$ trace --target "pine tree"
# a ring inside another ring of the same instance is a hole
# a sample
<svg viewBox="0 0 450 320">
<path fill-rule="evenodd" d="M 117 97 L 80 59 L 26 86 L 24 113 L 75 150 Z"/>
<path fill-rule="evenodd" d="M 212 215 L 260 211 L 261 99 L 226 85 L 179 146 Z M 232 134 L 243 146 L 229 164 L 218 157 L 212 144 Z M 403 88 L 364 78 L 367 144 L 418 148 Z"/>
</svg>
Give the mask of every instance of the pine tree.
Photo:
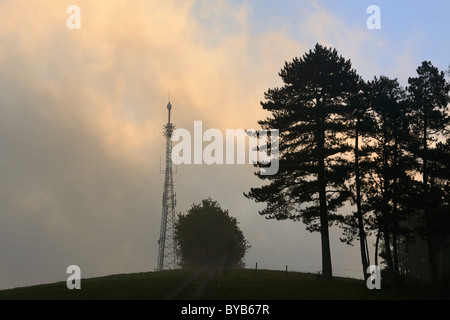
<svg viewBox="0 0 450 320">
<path fill-rule="evenodd" d="M 369 171 L 369 179 L 366 190 L 371 208 L 375 214 L 375 224 L 374 228 L 379 230 L 383 236 L 383 256 L 386 262 L 391 285 L 395 290 L 395 275 L 399 274 L 398 251 L 398 237 L 402 230 L 400 222 L 404 219 L 405 210 L 402 210 L 402 204 L 407 193 L 406 189 L 409 184 L 408 166 L 409 160 L 406 148 L 409 139 L 407 127 L 408 123 L 407 119 L 408 105 L 405 101 L 405 93 L 396 79 L 392 80 L 386 77 L 382 76 L 368 83 L 369 87 L 369 98 L 370 110 L 376 123 L 371 133 L 372 140 L 368 148 L 372 164 Z"/>
<path fill-rule="evenodd" d="M 418 160 L 417 165 L 422 176 L 422 203 L 423 217 L 428 253 L 428 260 L 430 268 L 430 273 L 433 285 L 437 286 L 439 282 L 438 275 L 438 270 L 436 258 L 436 251 L 433 227 L 432 206 L 430 190 L 432 190 L 432 179 L 430 179 L 430 157 L 439 135 L 443 134 L 449 122 L 448 111 L 450 85 L 446 82 L 444 72 L 439 72 L 438 68 L 434 67 L 431 62 L 424 61 L 417 71 L 418 76 L 408 80 L 409 85 L 408 89 L 412 111 L 412 122 L 411 127 L 414 139 L 411 144 L 411 152 L 415 155 Z"/>
<path fill-rule="evenodd" d="M 351 195 L 345 184 L 349 174 L 349 163 L 342 155 L 351 149 L 345 140 L 346 120 L 350 111 L 350 99 L 357 92 L 359 79 L 349 60 L 345 60 L 335 49 L 328 48 L 318 45 L 300 58 L 294 58 L 292 62 L 287 62 L 279 74 L 284 83 L 284 87 L 271 89 L 265 94 L 266 101 L 261 103 L 263 108 L 271 113 L 271 117 L 258 122 L 265 130 L 280 129 L 279 155 L 280 167 L 278 174 L 269 177 L 256 173 L 260 179 L 269 180 L 270 184 L 251 189 L 245 196 L 259 202 L 264 202 L 268 205 L 259 213 L 270 219 L 284 219 L 303 220 L 309 231 L 320 231 L 322 255 L 322 276 L 326 279 L 332 279 L 332 269 L 329 234 L 329 225 L 338 219 L 336 212 Z"/>
<path fill-rule="evenodd" d="M 367 233 L 366 228 L 368 211 L 366 201 L 363 192 L 368 163 L 365 145 L 376 124 L 369 111 L 368 94 L 368 86 L 363 80 L 359 80 L 359 92 L 352 97 L 351 102 L 351 111 L 348 116 L 348 130 L 346 133 L 348 139 L 353 141 L 353 148 L 349 156 L 352 160 L 351 165 L 351 179 L 350 186 L 352 190 L 352 204 L 356 206 L 356 211 L 351 215 L 343 217 L 340 225 L 344 233 L 344 237 L 341 237 L 341 241 L 351 245 L 355 239 L 359 239 L 363 277 L 367 279 L 368 275 L 366 272 L 370 264 L 367 240 Z"/>
</svg>

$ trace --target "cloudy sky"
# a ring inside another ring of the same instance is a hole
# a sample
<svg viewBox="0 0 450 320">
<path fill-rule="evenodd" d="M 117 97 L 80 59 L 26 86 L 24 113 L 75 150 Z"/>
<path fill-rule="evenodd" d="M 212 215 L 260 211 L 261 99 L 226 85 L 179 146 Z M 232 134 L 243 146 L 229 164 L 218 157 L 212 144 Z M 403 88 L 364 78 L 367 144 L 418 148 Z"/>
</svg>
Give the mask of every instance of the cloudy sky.
<svg viewBox="0 0 450 320">
<path fill-rule="evenodd" d="M 430 60 L 443 71 L 450 65 L 449 19 L 450 3 L 444 0 L 420 1 L 349 1 L 289 0 L 277 1 L 141 0 L 0 0 L 0 289 L 65 280 L 67 265 L 78 264 L 84 277 L 155 270 L 156 266 L 163 185 L 159 164 L 165 153 L 162 127 L 166 120 L 167 93 L 170 88 L 174 122 L 177 127 L 192 130 L 194 120 L 203 120 L 203 128 L 232 129 L 257 127 L 257 121 L 267 116 L 259 104 L 268 88 L 281 85 L 278 73 L 286 61 L 301 55 L 318 43 L 335 47 L 366 80 L 381 75 L 397 77 L 404 86 L 422 60 Z M 263 207 L 244 197 L 242 193 L 260 184 L 249 165 L 180 165 L 174 178 L 177 197 L 177 211 L 185 212 L 191 205 L 211 196 L 240 221 L 240 226 L 252 246 L 246 257 L 247 266 L 253 267 L 256 261 L 263 268 L 317 271 L 321 269 L 320 235 L 307 232 L 301 222 L 267 221 L 257 213 Z M 339 243 L 339 230 L 333 228 L 331 243 L 334 274 L 361 276 L 358 247 L 349 247 Z M 366 7 L 375 3 L 381 8 L 382 30 L 368 30 Z M 66 8 L 77 4 L 81 10 L 81 30 L 68 30 Z"/>
</svg>

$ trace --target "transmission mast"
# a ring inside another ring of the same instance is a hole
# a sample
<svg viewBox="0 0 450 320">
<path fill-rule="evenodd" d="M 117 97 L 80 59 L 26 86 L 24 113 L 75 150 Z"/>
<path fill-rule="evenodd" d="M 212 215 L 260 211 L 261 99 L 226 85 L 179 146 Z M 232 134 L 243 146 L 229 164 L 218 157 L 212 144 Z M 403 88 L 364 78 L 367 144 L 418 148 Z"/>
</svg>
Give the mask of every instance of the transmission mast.
<svg viewBox="0 0 450 320">
<path fill-rule="evenodd" d="M 160 233 L 160 237 L 158 241 L 159 246 L 158 257 L 158 262 L 157 269 L 158 271 L 178 268 L 177 254 L 176 249 L 176 242 L 174 238 L 174 230 L 176 221 L 175 210 L 176 203 L 173 180 L 172 147 L 172 134 L 175 128 L 171 121 L 171 111 L 172 107 L 169 96 L 169 101 L 167 106 L 168 112 L 168 121 L 164 128 L 164 135 L 166 139 L 166 147 L 165 170 L 161 172 L 165 174 L 164 189 L 162 199 L 162 212 Z"/>
</svg>

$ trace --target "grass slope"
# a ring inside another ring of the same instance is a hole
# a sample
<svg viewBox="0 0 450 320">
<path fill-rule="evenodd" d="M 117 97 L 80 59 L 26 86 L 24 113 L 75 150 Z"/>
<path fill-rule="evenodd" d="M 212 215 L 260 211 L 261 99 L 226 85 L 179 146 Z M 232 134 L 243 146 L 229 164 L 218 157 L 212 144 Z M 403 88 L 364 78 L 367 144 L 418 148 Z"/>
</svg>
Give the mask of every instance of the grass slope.
<svg viewBox="0 0 450 320">
<path fill-rule="evenodd" d="M 323 299 L 356 300 L 383 300 L 400 298 L 379 290 L 367 290 L 364 281 L 346 278 L 336 278 L 332 281 L 325 281 L 317 278 L 317 275 L 294 272 L 285 273 L 281 271 L 257 270 L 241 269 L 239 270 L 232 270 L 224 275 L 213 278 L 208 277 L 208 272 L 203 272 L 180 293 L 173 297 L 173 299 L 189 299 L 193 292 L 198 292 L 198 287 L 203 287 L 199 299 L 216 300 L 317 300 Z M 65 282 L 21 288 L 0 291 L 0 300 L 137 300 L 141 299 L 158 300 L 174 290 L 180 283 L 194 273 L 192 270 L 175 270 L 169 271 L 114 275 L 100 278 L 82 279 L 81 284 L 81 290 L 68 290 Z"/>
<path fill-rule="evenodd" d="M 327 281 L 320 279 L 314 274 L 294 272 L 288 273 L 281 271 L 258 270 L 255 274 L 254 270 L 242 269 L 244 270 L 233 270 L 218 280 L 216 284 L 212 284 L 203 297 L 204 299 L 233 300 L 316 300 L 328 299 L 357 300 L 359 299 L 368 300 L 376 299 L 379 300 L 394 299 L 393 295 L 377 290 L 368 290 L 363 280 L 336 277 L 333 281 Z"/>
<path fill-rule="evenodd" d="M 173 289 L 177 284 L 190 275 L 193 271 L 184 270 L 167 271 L 113 275 L 99 278 L 81 279 L 81 290 L 71 290 L 67 289 L 66 282 L 62 282 L 0 291 L 0 300 L 145 300 L 159 300 L 169 291 Z"/>
</svg>

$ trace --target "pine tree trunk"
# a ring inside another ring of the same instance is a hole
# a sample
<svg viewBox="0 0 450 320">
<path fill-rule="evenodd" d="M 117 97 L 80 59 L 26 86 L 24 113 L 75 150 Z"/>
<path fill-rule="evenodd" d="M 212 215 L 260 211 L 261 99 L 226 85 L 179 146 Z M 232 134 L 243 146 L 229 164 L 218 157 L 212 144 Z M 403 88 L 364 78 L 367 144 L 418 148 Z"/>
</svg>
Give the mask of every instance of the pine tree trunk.
<svg viewBox="0 0 450 320">
<path fill-rule="evenodd" d="M 377 234 L 375 246 L 375 250 L 374 257 L 375 265 L 378 266 L 378 256 L 379 246 L 379 242 L 381 234 L 381 228 L 379 228 Z"/>
<path fill-rule="evenodd" d="M 428 196 L 428 182 L 429 178 L 428 173 L 428 154 L 427 133 L 428 129 L 427 122 L 427 118 L 426 115 L 424 119 L 423 138 L 423 190 L 424 212 L 426 233 L 427 243 L 428 256 L 430 271 L 431 280 L 434 287 L 438 287 L 438 277 L 437 266 L 435 256 L 435 251 L 432 237 L 433 237 L 432 231 L 430 214 Z"/>
<path fill-rule="evenodd" d="M 322 275 L 323 279 L 330 280 L 332 279 L 332 267 L 329 235 L 327 201 L 326 196 L 326 185 L 325 154 L 324 150 L 325 146 L 325 132 L 323 124 L 325 120 L 323 117 L 322 112 L 318 112 L 318 117 L 316 118 L 317 124 L 316 140 L 318 153 L 318 183 L 319 193 L 320 215 L 320 228 L 321 238 L 322 260 Z M 322 109 L 324 107 L 320 105 Z"/>
<path fill-rule="evenodd" d="M 382 175 L 383 179 L 382 198 L 383 203 L 382 212 L 382 219 L 383 237 L 385 248 L 385 259 L 387 266 L 389 281 L 391 285 L 391 289 L 394 294 L 396 291 L 395 279 L 393 262 L 391 248 L 391 242 L 390 235 L 392 228 L 392 219 L 390 207 L 389 203 L 392 198 L 389 196 L 391 188 L 389 180 L 388 168 L 389 168 L 387 140 L 386 127 L 382 129 L 384 129 L 383 152 L 383 162 Z"/>
<path fill-rule="evenodd" d="M 369 251 L 367 237 L 365 240 L 365 250 L 366 254 L 367 264 L 369 266 L 371 265 L 370 260 L 370 258 Z"/>
<path fill-rule="evenodd" d="M 366 236 L 364 228 L 363 217 L 361 205 L 361 183 L 359 163 L 359 128 L 358 130 L 359 120 L 356 125 L 355 136 L 355 169 L 356 191 L 356 196 L 357 214 L 358 224 L 360 243 L 361 259 L 364 279 L 365 279 L 369 276 L 366 272 L 369 265 L 366 253 L 367 247 L 366 240 Z"/>
<path fill-rule="evenodd" d="M 327 206 L 326 199 L 326 186 L 324 182 L 324 170 L 320 169 L 319 178 L 319 182 L 320 214 L 320 224 L 322 255 L 322 275 L 324 279 L 328 280 L 332 280 L 332 270 L 331 255 L 329 235 L 328 220 Z M 324 168 L 324 160 L 319 167 Z"/>
<path fill-rule="evenodd" d="M 390 240 L 390 234 L 389 234 L 387 225 L 385 225 L 383 234 L 384 236 L 385 251 L 387 267 L 388 275 L 391 286 L 392 293 L 396 293 L 396 289 L 395 276 L 393 270 L 393 265 L 391 249 Z"/>
<path fill-rule="evenodd" d="M 398 197 L 398 180 L 397 176 L 398 172 L 398 139 L 397 132 L 395 138 L 394 153 L 394 157 L 393 161 L 394 169 L 393 194 L 392 226 L 392 234 L 393 250 L 394 270 L 395 276 L 399 275 L 398 249 L 397 243 L 398 221 L 397 223 L 398 217 L 398 205 L 397 201 Z"/>
<path fill-rule="evenodd" d="M 393 261 L 394 273 L 397 277 L 399 274 L 399 269 L 398 254 L 397 237 L 395 229 L 395 227 L 393 228 L 392 237 L 393 255 Z"/>
</svg>

